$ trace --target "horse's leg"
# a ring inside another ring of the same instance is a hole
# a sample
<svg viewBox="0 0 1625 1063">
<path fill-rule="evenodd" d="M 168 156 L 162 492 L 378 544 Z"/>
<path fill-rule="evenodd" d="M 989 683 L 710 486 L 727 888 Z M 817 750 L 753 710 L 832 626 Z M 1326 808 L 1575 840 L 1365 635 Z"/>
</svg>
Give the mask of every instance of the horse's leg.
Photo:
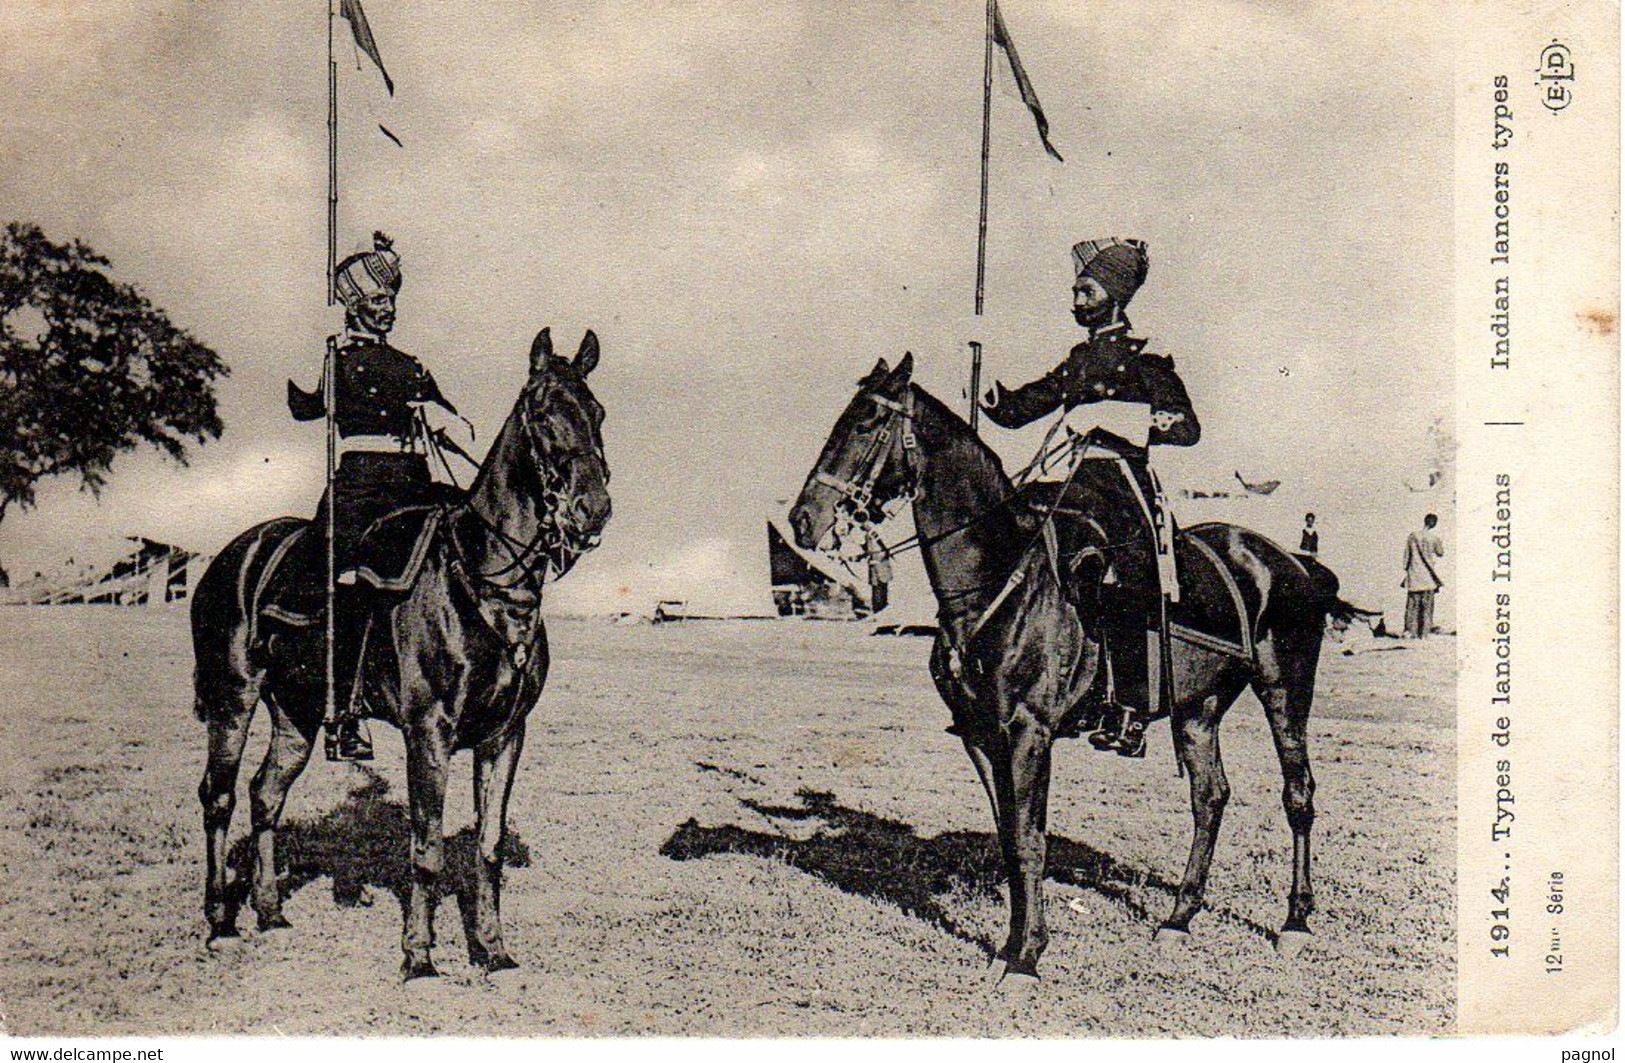
<svg viewBox="0 0 1625 1063">
<path fill-rule="evenodd" d="M 276 868 L 276 833 L 289 790 L 306 765 L 311 752 L 313 735 L 304 734 L 293 722 L 286 711 L 271 697 L 270 704 L 273 727 L 267 754 L 251 783 L 250 793 L 254 856 L 252 902 L 261 932 L 290 926 L 283 914 Z"/>
<path fill-rule="evenodd" d="M 1307 723 L 1312 702 L 1316 648 L 1307 655 L 1307 662 L 1295 661 L 1284 669 L 1281 681 L 1267 685 L 1255 683 L 1255 691 L 1266 709 L 1283 775 L 1283 804 L 1293 837 L 1293 875 L 1288 915 L 1277 940 L 1277 949 L 1287 956 L 1301 950 L 1310 932 L 1307 920 L 1315 908 L 1310 873 L 1310 847 L 1314 813 L 1313 799 L 1315 788 L 1307 746 Z"/>
<path fill-rule="evenodd" d="M 1053 737 L 1049 728 L 1024 706 L 1019 707 L 1007 731 L 1007 758 L 993 766 L 1011 852 L 1010 904 L 1011 914 L 1010 934 L 1005 947 L 1006 973 L 1036 977 L 1038 960 L 1048 943 L 1042 889 L 1047 853 L 1047 806 Z"/>
<path fill-rule="evenodd" d="M 1171 913 L 1157 933 L 1160 940 L 1183 941 L 1191 919 L 1201 908 L 1216 841 L 1230 790 L 1223 767 L 1218 734 L 1219 722 L 1230 703 L 1216 694 L 1208 694 L 1198 706 L 1185 705 L 1175 708 L 1173 731 L 1177 754 L 1189 777 L 1194 830 L 1186 869 Z"/>
<path fill-rule="evenodd" d="M 206 838 L 205 914 L 209 925 L 209 943 L 238 937 L 235 908 L 228 900 L 227 844 L 230 824 L 235 809 L 235 789 L 242 757 L 258 694 L 251 688 L 237 692 L 222 704 L 199 705 L 200 714 L 206 714 L 208 722 L 208 755 L 206 769 L 198 790 Z"/>
<path fill-rule="evenodd" d="M 512 726 L 475 750 L 474 787 L 479 853 L 475 905 L 475 960 L 489 972 L 513 969 L 519 966 L 504 948 L 500 916 L 500 898 L 502 863 L 508 804 L 525 733 L 525 722 L 522 717 Z"/>
<path fill-rule="evenodd" d="M 999 802 L 994 780 L 994 770 L 987 750 L 968 737 L 962 742 L 976 770 L 990 804 L 997 829 L 1002 833 L 1002 820 Z"/>
<path fill-rule="evenodd" d="M 1007 882 L 1014 883 L 1019 874 L 1010 832 L 1003 816 L 999 799 L 998 776 L 988 750 L 975 739 L 963 737 L 963 745 L 977 772 L 992 811 L 995 829 L 995 837 L 999 846 Z M 1003 951 L 994 951 L 990 965 L 1003 957 Z"/>
<path fill-rule="evenodd" d="M 403 978 L 407 980 L 438 975 L 430 954 L 434 943 L 433 920 L 438 882 L 443 865 L 443 816 L 446 780 L 451 751 L 449 737 L 432 724 L 419 723 L 409 728 L 406 736 L 411 832 L 412 877 L 408 913 L 403 932 Z M 432 712 L 432 707 L 405 708 L 405 719 L 421 721 Z"/>
</svg>

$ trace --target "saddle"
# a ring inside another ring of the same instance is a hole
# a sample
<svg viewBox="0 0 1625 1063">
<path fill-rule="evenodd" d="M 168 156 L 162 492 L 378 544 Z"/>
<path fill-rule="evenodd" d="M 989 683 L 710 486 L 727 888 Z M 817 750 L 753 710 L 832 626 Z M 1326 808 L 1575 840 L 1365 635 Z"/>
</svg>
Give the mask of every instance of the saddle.
<svg viewBox="0 0 1625 1063">
<path fill-rule="evenodd" d="M 1224 557 L 1231 552 L 1228 538 L 1236 530 L 1227 525 L 1209 523 L 1173 531 L 1173 565 L 1157 565 L 1150 533 L 1140 529 L 1145 542 L 1112 542 L 1111 522 L 1101 519 L 1099 508 L 1105 501 L 1086 487 L 1072 500 L 1077 483 L 1058 506 L 1055 502 L 1054 485 L 1037 483 L 1022 489 L 1022 527 L 1040 533 L 1047 518 L 1054 531 L 1043 535 L 1044 548 L 1054 553 L 1055 570 L 1081 617 L 1098 617 L 1102 609 L 1122 609 L 1126 601 L 1136 603 L 1133 612 L 1144 616 L 1148 641 L 1138 645 L 1111 645 L 1109 652 L 1114 661 L 1123 653 L 1150 654 L 1149 671 L 1154 673 L 1159 593 L 1168 588 L 1166 575 L 1159 580 L 1159 570 L 1172 570 L 1178 586 L 1169 607 L 1169 638 L 1251 664 L 1255 663 L 1256 631 L 1264 601 L 1254 581 L 1240 581 Z M 1151 690 L 1119 691 L 1119 698 L 1131 702 L 1153 701 L 1137 707 L 1158 711 Z M 1139 549 L 1145 556 L 1136 560 L 1125 557 L 1126 551 Z M 1105 593 L 1107 581 L 1117 584 L 1113 593 Z M 1115 672 L 1142 671 L 1115 666 Z"/>
<path fill-rule="evenodd" d="M 350 564 L 339 571 L 338 580 L 348 596 L 360 590 L 371 598 L 391 598 L 412 590 L 420 574 L 433 536 L 445 517 L 445 507 L 434 505 L 415 505 L 392 511 L 368 526 Z M 325 590 L 322 584 L 322 539 L 308 523 L 279 543 L 261 577 L 258 597 L 260 616 L 299 628 L 318 624 L 325 614 Z"/>
</svg>

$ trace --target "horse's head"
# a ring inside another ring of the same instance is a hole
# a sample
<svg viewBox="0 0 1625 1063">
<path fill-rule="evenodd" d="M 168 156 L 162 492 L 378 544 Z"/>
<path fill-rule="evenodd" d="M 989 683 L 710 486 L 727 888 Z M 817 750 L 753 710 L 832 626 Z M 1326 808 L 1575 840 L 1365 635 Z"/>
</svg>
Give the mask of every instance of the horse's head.
<svg viewBox="0 0 1625 1063">
<path fill-rule="evenodd" d="M 554 576 L 563 574 L 583 552 L 593 548 L 612 514 L 608 485 L 610 476 L 601 433 L 604 411 L 589 387 L 586 379 L 598 363 L 601 348 L 594 332 L 587 331 L 573 360 L 554 355 L 549 329 L 543 328 L 534 339 L 530 355 L 530 376 L 521 400 L 521 412 L 539 476 L 542 514 L 551 522 L 557 535 L 553 565 Z"/>
<path fill-rule="evenodd" d="M 857 393 L 837 421 L 789 516 L 797 544 L 804 549 L 815 549 L 847 522 L 874 523 L 883 518 L 887 507 L 910 494 L 917 474 L 913 392 L 910 386 L 913 360 L 907 353 L 894 370 L 882 358 L 860 383 Z"/>
</svg>

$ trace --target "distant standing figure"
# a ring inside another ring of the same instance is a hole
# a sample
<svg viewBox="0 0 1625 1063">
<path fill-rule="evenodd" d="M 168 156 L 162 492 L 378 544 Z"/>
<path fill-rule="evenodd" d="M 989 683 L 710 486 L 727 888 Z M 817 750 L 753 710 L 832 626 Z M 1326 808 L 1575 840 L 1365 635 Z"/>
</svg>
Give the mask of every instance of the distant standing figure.
<svg viewBox="0 0 1625 1063">
<path fill-rule="evenodd" d="M 1312 556 L 1317 555 L 1319 542 L 1318 533 L 1315 528 L 1316 516 L 1311 512 L 1305 515 L 1305 522 L 1300 541 L 1300 552 Z"/>
<path fill-rule="evenodd" d="M 871 594 L 871 614 L 879 613 L 885 609 L 889 601 L 889 585 L 893 577 L 892 567 L 889 552 L 877 533 L 871 527 L 865 535 L 865 552 L 868 559 L 868 575 Z"/>
<path fill-rule="evenodd" d="M 1435 596 L 1442 584 L 1431 559 L 1444 557 L 1444 549 L 1441 537 L 1435 531 L 1439 519 L 1433 514 L 1426 514 L 1423 530 L 1411 533 L 1407 540 L 1405 558 L 1405 576 L 1402 586 L 1408 591 L 1405 626 L 1407 638 L 1422 639 L 1432 632 L 1434 625 Z"/>
</svg>

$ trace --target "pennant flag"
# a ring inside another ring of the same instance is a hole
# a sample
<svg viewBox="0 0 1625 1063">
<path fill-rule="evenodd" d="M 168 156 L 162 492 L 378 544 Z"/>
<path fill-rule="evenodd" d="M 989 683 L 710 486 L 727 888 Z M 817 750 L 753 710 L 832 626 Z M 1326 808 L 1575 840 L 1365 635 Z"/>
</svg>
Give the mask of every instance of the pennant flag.
<svg viewBox="0 0 1625 1063">
<path fill-rule="evenodd" d="M 1023 101 L 1034 117 L 1040 138 L 1047 153 L 1058 161 L 1065 161 L 1049 140 L 1049 126 L 1041 104 L 1022 64 L 1013 41 L 1005 25 L 996 0 L 993 3 L 993 42 L 1004 51 L 1019 92 Z"/>
<path fill-rule="evenodd" d="M 363 9 L 360 0 L 340 0 L 340 14 L 350 22 L 356 46 L 369 57 L 378 68 L 390 95 L 394 92 L 393 83 L 385 67 Z M 1028 105 L 1036 106 L 1035 100 Z"/>
<path fill-rule="evenodd" d="M 1237 470 L 1234 474 L 1236 479 L 1249 493 L 1264 496 L 1270 495 L 1280 486 L 1281 480 L 1271 480 L 1254 483 L 1246 481 Z"/>
</svg>

